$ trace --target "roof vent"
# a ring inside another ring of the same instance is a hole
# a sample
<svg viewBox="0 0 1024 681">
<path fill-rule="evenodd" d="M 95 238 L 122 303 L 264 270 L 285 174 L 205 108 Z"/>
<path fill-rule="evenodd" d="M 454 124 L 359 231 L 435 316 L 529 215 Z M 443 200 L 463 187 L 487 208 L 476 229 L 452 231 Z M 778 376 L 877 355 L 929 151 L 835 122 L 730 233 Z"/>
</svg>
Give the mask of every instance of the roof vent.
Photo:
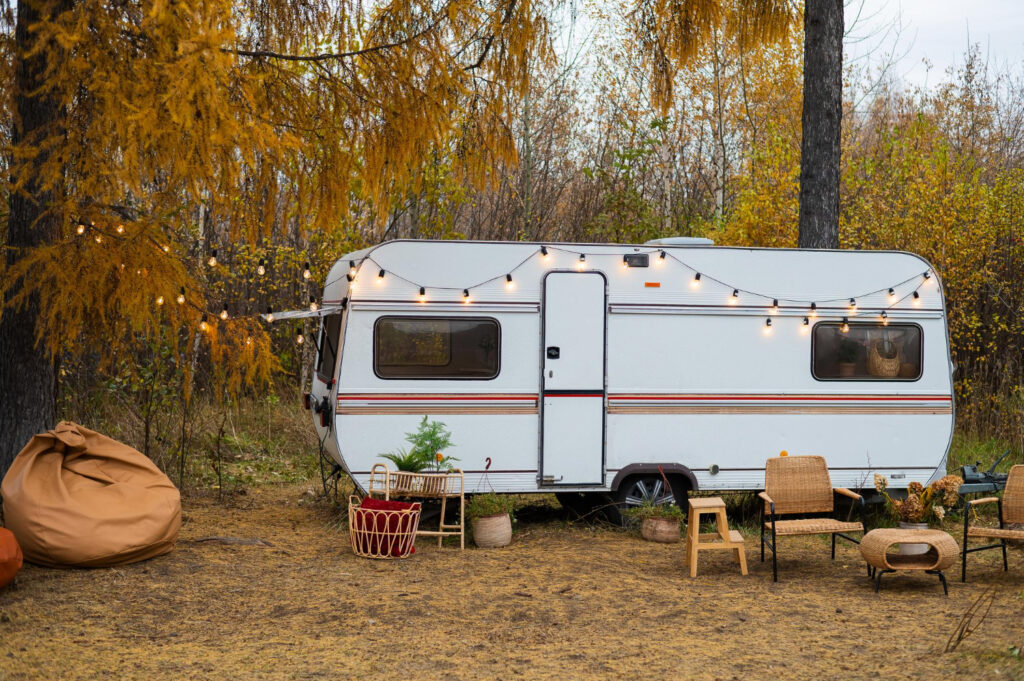
<svg viewBox="0 0 1024 681">
<path fill-rule="evenodd" d="M 645 242 L 644 245 L 651 246 L 714 246 L 713 240 L 707 238 L 695 237 L 668 237 L 666 238 L 656 239 Z"/>
</svg>

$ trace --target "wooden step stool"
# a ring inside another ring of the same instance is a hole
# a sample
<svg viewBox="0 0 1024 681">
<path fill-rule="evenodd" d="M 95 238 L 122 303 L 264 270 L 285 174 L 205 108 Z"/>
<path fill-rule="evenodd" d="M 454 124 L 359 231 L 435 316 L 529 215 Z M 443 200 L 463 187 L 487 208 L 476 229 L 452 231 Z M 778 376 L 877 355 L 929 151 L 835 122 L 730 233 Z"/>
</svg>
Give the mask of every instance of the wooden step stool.
<svg viewBox="0 0 1024 681">
<path fill-rule="evenodd" d="M 690 570 L 690 576 L 695 577 L 697 573 L 698 552 L 702 550 L 731 550 L 740 565 L 742 575 L 748 575 L 744 546 L 744 539 L 738 530 L 729 530 L 724 501 L 718 497 L 690 499 L 685 546 L 685 560 Z M 700 534 L 700 515 L 715 515 L 717 519 L 717 532 Z"/>
</svg>

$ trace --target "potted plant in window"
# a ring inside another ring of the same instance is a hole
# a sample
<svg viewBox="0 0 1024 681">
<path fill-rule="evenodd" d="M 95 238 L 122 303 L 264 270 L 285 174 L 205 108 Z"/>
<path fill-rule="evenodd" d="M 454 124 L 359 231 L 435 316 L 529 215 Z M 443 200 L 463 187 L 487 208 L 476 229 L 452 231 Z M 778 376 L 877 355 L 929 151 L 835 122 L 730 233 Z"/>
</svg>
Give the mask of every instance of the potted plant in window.
<svg viewBox="0 0 1024 681">
<path fill-rule="evenodd" d="M 474 543 L 481 548 L 497 548 L 505 546 L 511 542 L 512 534 L 511 514 L 514 509 L 515 503 L 511 497 L 490 492 L 485 494 L 476 495 L 471 498 L 466 507 L 466 517 L 470 519 Z"/>
<path fill-rule="evenodd" d="M 930 522 L 941 523 L 948 507 L 953 506 L 959 502 L 959 488 L 964 482 L 959 476 L 947 475 L 932 483 L 927 488 L 918 482 L 912 482 L 907 486 L 906 498 L 894 498 L 887 493 L 888 481 L 884 475 L 874 474 L 874 487 L 885 499 L 886 507 L 892 518 L 897 521 L 900 528 L 907 529 L 928 529 Z M 929 545 L 921 543 L 900 544 L 899 554 L 904 555 L 913 555 L 925 553 L 929 550 Z"/>
<path fill-rule="evenodd" d="M 641 535 L 645 540 L 663 543 L 675 543 L 680 541 L 681 537 L 680 525 L 684 519 L 684 515 L 681 509 L 674 504 L 655 504 L 650 499 L 635 507 L 627 509 L 624 513 L 629 517 L 641 521 Z"/>
<path fill-rule="evenodd" d="M 848 339 L 844 339 L 839 344 L 837 352 L 838 368 L 840 377 L 846 378 L 855 376 L 856 368 L 860 344 L 855 341 Z"/>
</svg>

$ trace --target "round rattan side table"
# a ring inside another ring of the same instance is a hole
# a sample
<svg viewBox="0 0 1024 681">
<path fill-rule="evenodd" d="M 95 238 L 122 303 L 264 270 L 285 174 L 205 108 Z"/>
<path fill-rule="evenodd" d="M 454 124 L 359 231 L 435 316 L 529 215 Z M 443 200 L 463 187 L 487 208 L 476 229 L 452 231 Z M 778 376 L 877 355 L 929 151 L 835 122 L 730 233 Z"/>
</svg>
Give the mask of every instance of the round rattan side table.
<svg viewBox="0 0 1024 681">
<path fill-rule="evenodd" d="M 945 593 L 948 597 L 948 587 L 943 570 L 955 563 L 960 549 L 956 541 L 944 531 L 928 529 L 921 530 L 890 528 L 882 528 L 869 531 L 863 538 L 860 545 L 860 551 L 872 570 L 872 575 L 875 579 L 874 590 L 877 594 L 883 574 L 900 570 L 918 570 L 937 575 L 942 584 Z M 914 555 L 900 555 L 888 553 L 889 547 L 903 543 L 922 543 L 930 546 L 926 553 Z"/>
</svg>

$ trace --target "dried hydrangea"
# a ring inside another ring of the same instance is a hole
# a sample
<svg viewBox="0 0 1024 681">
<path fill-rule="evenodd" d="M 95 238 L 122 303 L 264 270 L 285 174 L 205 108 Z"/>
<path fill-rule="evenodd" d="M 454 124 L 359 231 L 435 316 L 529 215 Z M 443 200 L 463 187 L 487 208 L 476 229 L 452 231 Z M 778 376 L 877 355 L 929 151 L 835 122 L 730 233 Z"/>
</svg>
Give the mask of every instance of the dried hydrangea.
<svg viewBox="0 0 1024 681">
<path fill-rule="evenodd" d="M 915 481 L 909 484 L 907 488 L 908 494 L 917 495 L 921 494 L 924 490 L 924 486 L 920 483 Z"/>
<path fill-rule="evenodd" d="M 896 502 L 895 504 L 900 517 L 905 522 L 919 523 L 923 521 L 925 510 L 924 505 L 918 495 L 914 494 L 909 494 L 907 498 L 901 502 Z"/>
<path fill-rule="evenodd" d="M 932 509 L 937 519 L 941 522 L 944 518 L 945 514 L 945 510 L 943 506 L 939 505 L 935 505 Z"/>
<path fill-rule="evenodd" d="M 932 490 L 937 493 L 941 493 L 943 504 L 949 506 L 953 506 L 958 502 L 959 494 L 959 489 L 963 483 L 962 479 L 958 476 L 954 475 L 946 475 L 931 485 Z"/>
<path fill-rule="evenodd" d="M 874 487 L 876 491 L 880 493 L 884 492 L 887 487 L 888 483 L 887 477 L 877 472 L 874 476 Z"/>
</svg>

